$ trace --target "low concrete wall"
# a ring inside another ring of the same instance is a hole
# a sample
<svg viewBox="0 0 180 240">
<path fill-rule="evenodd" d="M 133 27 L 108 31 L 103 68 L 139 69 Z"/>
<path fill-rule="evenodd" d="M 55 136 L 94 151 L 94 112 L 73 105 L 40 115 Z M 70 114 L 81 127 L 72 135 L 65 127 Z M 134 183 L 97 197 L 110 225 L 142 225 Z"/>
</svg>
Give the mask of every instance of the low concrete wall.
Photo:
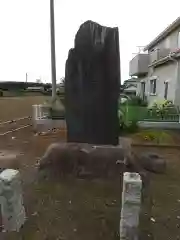
<svg viewBox="0 0 180 240">
<path fill-rule="evenodd" d="M 155 122 L 143 121 L 139 121 L 138 124 L 139 127 L 142 128 L 146 128 L 161 129 L 167 129 L 171 130 L 176 129 L 180 129 L 180 123 L 178 122 Z"/>
</svg>

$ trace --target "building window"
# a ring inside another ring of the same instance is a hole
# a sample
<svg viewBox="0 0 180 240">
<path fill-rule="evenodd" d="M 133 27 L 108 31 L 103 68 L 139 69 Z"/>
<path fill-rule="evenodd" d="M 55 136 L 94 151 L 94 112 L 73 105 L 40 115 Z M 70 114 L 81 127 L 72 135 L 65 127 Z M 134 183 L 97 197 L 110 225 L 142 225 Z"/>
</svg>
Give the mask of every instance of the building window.
<svg viewBox="0 0 180 240">
<path fill-rule="evenodd" d="M 156 79 L 152 79 L 154 80 L 150 80 L 150 94 L 156 94 Z"/>
<path fill-rule="evenodd" d="M 145 97 L 145 82 L 141 82 L 141 98 L 144 99 Z"/>
<path fill-rule="evenodd" d="M 165 86 L 164 93 L 164 98 L 167 99 L 168 95 L 168 82 L 165 82 L 164 85 Z"/>
</svg>

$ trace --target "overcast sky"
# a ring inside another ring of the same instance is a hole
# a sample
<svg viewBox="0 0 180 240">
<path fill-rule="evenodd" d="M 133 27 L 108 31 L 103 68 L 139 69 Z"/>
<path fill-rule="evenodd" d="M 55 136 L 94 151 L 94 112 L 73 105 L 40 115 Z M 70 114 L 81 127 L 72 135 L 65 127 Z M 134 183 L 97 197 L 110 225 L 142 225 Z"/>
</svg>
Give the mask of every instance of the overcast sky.
<svg viewBox="0 0 180 240">
<path fill-rule="evenodd" d="M 55 0 L 56 49 L 57 67 L 57 80 L 64 76 L 65 64 L 69 48 L 73 47 L 74 37 L 81 23 L 87 20 L 91 20 L 96 21 L 101 24 L 113 27 L 119 26 L 121 57 L 122 80 L 128 79 L 129 61 L 133 57 L 133 53 L 137 52 L 137 46 L 144 46 L 148 43 L 169 24 L 179 16 L 180 0 L 172 0 L 166 3 L 160 0 L 153 0 L 149 1 L 141 0 L 110 0 Z M 50 49 L 50 32 L 49 27 L 50 23 L 49 4 L 50 0 L 0 0 L 0 81 L 25 81 L 25 75 L 28 71 L 28 81 L 34 81 L 39 77 L 48 82 L 51 80 Z"/>
</svg>

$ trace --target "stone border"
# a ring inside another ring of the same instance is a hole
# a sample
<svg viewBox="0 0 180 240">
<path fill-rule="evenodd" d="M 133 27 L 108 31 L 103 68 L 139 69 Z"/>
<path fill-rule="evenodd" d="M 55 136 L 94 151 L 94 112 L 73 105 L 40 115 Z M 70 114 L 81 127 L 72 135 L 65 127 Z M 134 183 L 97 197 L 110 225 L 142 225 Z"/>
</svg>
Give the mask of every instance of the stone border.
<svg viewBox="0 0 180 240">
<path fill-rule="evenodd" d="M 160 122 L 142 121 L 138 121 L 138 126 L 143 129 L 153 128 L 154 129 L 161 129 L 172 130 L 176 130 L 180 129 L 180 123 L 178 122 L 164 122 L 166 121 L 162 122 L 164 121 Z"/>
<path fill-rule="evenodd" d="M 154 147 L 159 148 L 157 147 L 162 148 L 180 148 L 180 145 L 165 144 L 153 144 L 149 143 L 151 144 L 136 143 L 132 143 L 132 145 L 130 146 L 135 147 Z"/>
</svg>

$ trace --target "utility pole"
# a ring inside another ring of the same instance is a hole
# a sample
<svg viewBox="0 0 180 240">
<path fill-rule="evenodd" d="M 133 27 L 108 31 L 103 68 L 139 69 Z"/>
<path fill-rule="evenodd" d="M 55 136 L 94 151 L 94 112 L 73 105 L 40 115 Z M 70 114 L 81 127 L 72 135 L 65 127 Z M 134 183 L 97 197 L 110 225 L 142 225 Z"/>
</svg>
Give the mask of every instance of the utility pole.
<svg viewBox="0 0 180 240">
<path fill-rule="evenodd" d="M 28 80 L 28 73 L 26 73 L 26 84 Z"/>
<path fill-rule="evenodd" d="M 51 41 L 51 68 L 52 84 L 52 99 L 55 100 L 56 96 L 56 64 L 55 47 L 55 32 L 54 15 L 54 0 L 50 0 L 50 25 Z"/>
</svg>

